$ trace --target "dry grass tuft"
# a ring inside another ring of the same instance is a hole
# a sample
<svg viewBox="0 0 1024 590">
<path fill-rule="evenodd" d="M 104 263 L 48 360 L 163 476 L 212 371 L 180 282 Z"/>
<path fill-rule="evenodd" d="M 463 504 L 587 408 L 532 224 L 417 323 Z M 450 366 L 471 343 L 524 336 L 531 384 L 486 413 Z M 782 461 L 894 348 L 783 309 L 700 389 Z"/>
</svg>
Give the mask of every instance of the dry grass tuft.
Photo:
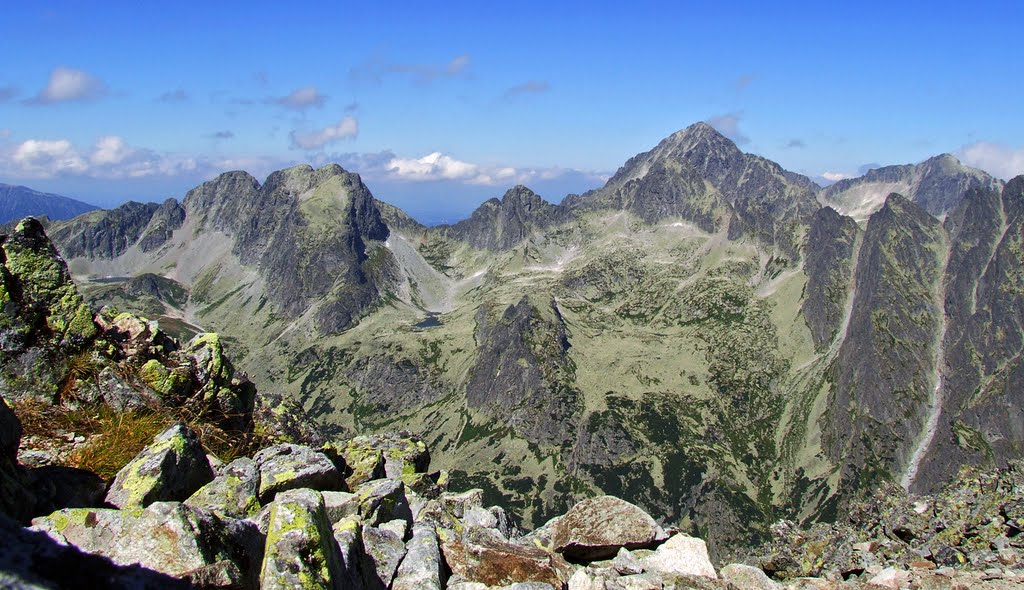
<svg viewBox="0 0 1024 590">
<path fill-rule="evenodd" d="M 96 434 L 87 443 L 71 452 L 66 460 L 68 465 L 94 472 L 104 479 L 110 480 L 147 445 L 151 443 L 154 437 L 174 423 L 173 416 L 162 413 L 132 410 L 124 412 L 114 412 L 107 406 L 100 406 L 100 411 L 96 417 L 97 429 L 91 434 Z"/>
<path fill-rule="evenodd" d="M 183 408 L 160 407 L 120 412 L 104 404 L 71 408 L 33 400 L 20 400 L 10 405 L 21 421 L 25 437 L 31 436 L 43 441 L 54 454 L 58 463 L 91 471 L 108 480 L 112 478 L 161 432 L 176 422 L 183 422 L 196 432 L 206 451 L 226 462 L 243 455 L 250 455 L 261 447 L 262 438 L 249 433 L 227 432 Z M 86 437 L 86 443 L 74 448 L 68 441 L 69 433 Z"/>
</svg>

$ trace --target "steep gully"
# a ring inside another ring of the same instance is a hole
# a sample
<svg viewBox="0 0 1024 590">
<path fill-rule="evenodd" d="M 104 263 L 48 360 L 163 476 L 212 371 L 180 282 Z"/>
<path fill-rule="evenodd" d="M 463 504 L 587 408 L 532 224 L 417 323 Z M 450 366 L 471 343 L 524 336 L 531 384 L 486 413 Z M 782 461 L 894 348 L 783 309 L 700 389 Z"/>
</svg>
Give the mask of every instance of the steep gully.
<svg viewBox="0 0 1024 590">
<path fill-rule="evenodd" d="M 944 257 L 941 269 L 940 282 L 937 298 L 937 304 L 939 311 L 939 323 L 935 348 L 934 365 L 934 385 L 930 394 L 928 415 L 918 443 L 909 461 L 906 469 L 901 479 L 901 486 L 908 491 L 916 479 L 920 464 L 932 443 L 936 432 L 942 411 L 944 398 L 943 385 L 943 371 L 945 351 L 944 343 L 947 327 L 947 318 L 945 310 L 946 282 L 946 273 L 952 249 L 950 244 L 946 244 Z"/>
</svg>

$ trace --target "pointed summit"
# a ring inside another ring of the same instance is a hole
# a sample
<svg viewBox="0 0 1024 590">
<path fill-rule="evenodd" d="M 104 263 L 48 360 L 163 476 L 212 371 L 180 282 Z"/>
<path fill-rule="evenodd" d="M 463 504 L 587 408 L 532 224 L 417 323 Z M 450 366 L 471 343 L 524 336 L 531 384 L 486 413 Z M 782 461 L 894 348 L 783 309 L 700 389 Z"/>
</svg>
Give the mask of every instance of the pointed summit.
<svg viewBox="0 0 1024 590">
<path fill-rule="evenodd" d="M 563 222 L 566 218 L 566 210 L 545 200 L 530 189 L 522 185 L 516 185 L 505 193 L 500 201 L 492 198 L 482 204 L 469 218 L 450 227 L 449 232 L 451 236 L 466 242 L 478 248 L 500 251 L 515 247 L 537 230 Z"/>
</svg>

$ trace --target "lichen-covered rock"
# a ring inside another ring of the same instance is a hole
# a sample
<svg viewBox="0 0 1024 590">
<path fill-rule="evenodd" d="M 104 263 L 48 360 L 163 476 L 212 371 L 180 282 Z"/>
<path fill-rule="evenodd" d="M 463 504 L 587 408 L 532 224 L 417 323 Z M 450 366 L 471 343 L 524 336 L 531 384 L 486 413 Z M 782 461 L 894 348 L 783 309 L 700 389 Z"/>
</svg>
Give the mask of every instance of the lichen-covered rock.
<svg viewBox="0 0 1024 590">
<path fill-rule="evenodd" d="M 341 567 L 343 571 L 340 587 L 356 590 L 362 590 L 364 586 L 363 562 L 364 558 L 362 535 L 362 526 L 357 516 L 350 516 L 334 522 L 333 529 L 334 538 L 340 553 Z"/>
<path fill-rule="evenodd" d="M 395 531 L 388 528 L 363 525 L 362 530 L 362 538 L 365 554 L 365 560 L 362 567 L 366 587 L 370 590 L 384 590 L 390 587 L 399 566 L 406 551 L 402 536 Z"/>
<path fill-rule="evenodd" d="M 337 490 L 341 489 L 344 483 L 340 473 L 334 463 L 324 454 L 308 447 L 286 443 L 272 446 L 262 450 L 254 456 L 253 460 L 260 474 L 259 496 L 262 503 L 266 503 L 272 500 L 276 494 L 282 491 L 301 488 L 310 488 L 322 491 Z"/>
<path fill-rule="evenodd" d="M 409 432 L 393 432 L 393 433 L 356 436 L 344 443 L 329 443 L 328 446 L 344 459 L 346 464 L 351 471 L 346 478 L 351 489 L 371 480 L 425 472 L 430 463 L 430 455 L 421 438 Z"/>
<path fill-rule="evenodd" d="M 255 526 L 244 521 L 217 517 L 211 513 L 173 502 L 155 502 L 143 510 L 67 509 L 33 520 L 33 528 L 44 532 L 57 541 L 75 546 L 84 551 L 104 556 L 121 565 L 139 564 L 153 570 L 179 577 L 195 576 L 201 578 L 216 571 L 217 578 L 230 573 L 232 586 L 243 588 L 254 588 L 258 585 L 255 576 L 262 554 L 262 538 Z M 234 564 L 235 568 L 224 569 L 223 562 Z"/>
<path fill-rule="evenodd" d="M 301 405 L 295 400 L 276 392 L 268 392 L 260 391 L 255 401 L 253 413 L 253 429 L 262 438 L 274 444 L 285 443 L 300 444 L 312 447 L 318 447 L 324 444 L 325 436 L 313 421 L 309 420 Z"/>
<path fill-rule="evenodd" d="M 325 504 L 325 508 L 329 522 L 336 523 L 349 517 L 359 515 L 359 503 L 356 495 L 348 492 L 324 491 L 322 494 Z"/>
<path fill-rule="evenodd" d="M 237 375 L 231 361 L 225 356 L 220 336 L 215 333 L 203 333 L 195 336 L 186 346 L 182 354 L 192 361 L 199 388 L 192 398 L 201 402 L 203 408 L 214 413 L 218 422 L 228 430 L 244 430 L 250 426 L 255 402 L 255 386 L 243 375 Z"/>
<path fill-rule="evenodd" d="M 17 314 L 23 323 L 21 329 L 25 337 L 42 322 L 58 343 L 64 342 L 73 346 L 80 346 L 99 332 L 93 317 L 93 312 L 78 292 L 72 280 L 66 264 L 47 237 L 43 227 L 38 220 L 30 217 L 20 222 L 12 234 L 3 241 L 4 263 L 8 276 L 14 284 L 5 285 L 5 293 L 9 298 L 16 290 L 20 295 L 20 302 L 9 301 L 17 308 Z"/>
<path fill-rule="evenodd" d="M 570 558 L 590 561 L 614 556 L 622 546 L 631 549 L 650 547 L 657 540 L 664 538 L 664 533 L 651 516 L 638 507 L 613 496 L 602 496 L 585 500 L 573 506 L 553 528 L 553 540 L 557 550 Z"/>
<path fill-rule="evenodd" d="M 139 370 L 139 376 L 141 380 L 158 394 L 160 398 L 169 402 L 183 400 L 190 392 L 191 381 L 187 369 L 177 367 L 173 368 L 167 367 L 157 359 L 149 359 Z"/>
<path fill-rule="evenodd" d="M 653 555 L 647 557 L 643 560 L 644 568 L 666 574 L 696 576 L 717 579 L 717 574 L 709 558 L 705 542 L 701 539 L 682 534 L 676 534 L 658 548 Z"/>
<path fill-rule="evenodd" d="M 344 572 L 337 545 L 334 540 L 332 529 L 327 520 L 322 496 L 317 491 L 306 489 L 295 489 L 279 492 L 272 505 L 263 562 L 261 569 L 261 590 L 271 590 L 300 588 L 307 589 L 329 589 L 335 587 L 335 580 L 340 580 Z"/>
<path fill-rule="evenodd" d="M 355 497 L 359 507 L 359 512 L 365 522 L 372 526 L 378 526 L 386 522 L 396 520 L 401 520 L 411 524 L 412 520 L 412 515 L 406 495 L 403 482 L 391 479 L 383 479 L 364 483 L 355 490 Z"/>
<path fill-rule="evenodd" d="M 231 517 L 243 519 L 254 515 L 260 511 L 259 493 L 260 473 L 251 459 L 241 457 L 224 466 L 215 479 L 198 490 L 184 502 L 188 505 L 208 510 Z"/>
<path fill-rule="evenodd" d="M 183 501 L 215 477 L 197 435 L 182 423 L 169 428 L 159 435 L 118 473 L 106 497 L 107 502 L 118 507 L 144 507 L 153 502 L 168 500 Z"/>
<path fill-rule="evenodd" d="M 386 478 L 410 478 L 416 474 L 425 473 L 429 467 L 430 458 L 428 449 L 420 437 L 408 432 L 402 431 L 393 433 L 358 436 L 344 443 L 331 443 L 327 445 L 341 456 L 351 471 L 347 478 L 351 487 L 376 479 Z"/>
<path fill-rule="evenodd" d="M 445 579 L 443 563 L 436 533 L 432 527 L 423 524 L 419 524 L 413 527 L 412 537 L 406 547 L 406 554 L 399 567 L 396 575 L 392 583 L 391 590 L 441 590 L 444 586 Z"/>
</svg>

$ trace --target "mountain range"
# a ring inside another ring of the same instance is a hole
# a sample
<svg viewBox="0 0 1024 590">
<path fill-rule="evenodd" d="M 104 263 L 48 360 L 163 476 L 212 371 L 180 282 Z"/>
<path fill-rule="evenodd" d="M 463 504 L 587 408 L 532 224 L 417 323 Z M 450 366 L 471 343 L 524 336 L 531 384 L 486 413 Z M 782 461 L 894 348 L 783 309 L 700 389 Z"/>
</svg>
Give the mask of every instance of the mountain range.
<svg viewBox="0 0 1024 590">
<path fill-rule="evenodd" d="M 451 471 L 454 487 L 482 487 L 489 500 L 515 507 L 527 524 L 538 525 L 588 494 L 604 492 L 628 499 L 707 539 L 712 549 L 759 539 L 779 517 L 809 522 L 832 519 L 840 507 L 888 479 L 914 491 L 934 491 L 964 464 L 1001 465 L 1024 452 L 1024 243 L 1024 176 L 1005 183 L 943 154 L 916 165 L 883 167 L 824 189 L 769 160 L 744 152 L 708 125 L 697 122 L 626 162 L 602 188 L 552 204 L 521 185 L 485 203 L 460 223 L 429 228 L 373 197 L 358 175 L 334 165 L 276 171 L 262 183 L 245 172 L 228 172 L 162 205 L 135 203 L 48 224 L 47 231 L 92 301 L 147 314 L 181 337 L 203 329 L 220 332 L 237 365 L 264 391 L 279 391 L 300 403 L 309 418 L 342 433 L 411 429 L 426 439 L 437 467 Z"/>
<path fill-rule="evenodd" d="M 17 186 L 0 183 L 0 224 L 15 221 L 27 216 L 43 216 L 55 220 L 66 220 L 96 209 L 93 205 L 67 197 L 50 193 L 44 193 L 22 186 Z"/>
</svg>

